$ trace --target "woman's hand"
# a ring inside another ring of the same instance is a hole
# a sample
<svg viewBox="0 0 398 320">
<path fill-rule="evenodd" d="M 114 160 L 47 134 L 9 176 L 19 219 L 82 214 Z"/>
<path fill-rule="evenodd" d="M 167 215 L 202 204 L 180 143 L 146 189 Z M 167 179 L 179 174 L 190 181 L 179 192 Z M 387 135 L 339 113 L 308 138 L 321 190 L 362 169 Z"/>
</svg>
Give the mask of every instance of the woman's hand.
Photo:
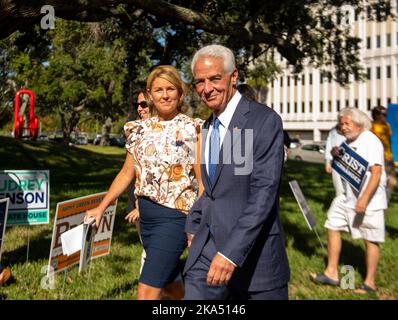
<svg viewBox="0 0 398 320">
<path fill-rule="evenodd" d="M 84 217 L 84 222 L 87 222 L 90 218 L 94 218 L 95 220 L 96 226 L 98 229 L 101 220 L 104 213 L 103 211 L 98 208 L 100 207 L 95 207 L 97 208 L 91 209 L 86 211 L 86 215 Z"/>
<path fill-rule="evenodd" d="M 134 209 L 125 216 L 125 220 L 128 220 L 130 224 L 131 223 L 134 223 L 138 221 L 139 219 L 139 210 L 136 208 Z"/>
</svg>

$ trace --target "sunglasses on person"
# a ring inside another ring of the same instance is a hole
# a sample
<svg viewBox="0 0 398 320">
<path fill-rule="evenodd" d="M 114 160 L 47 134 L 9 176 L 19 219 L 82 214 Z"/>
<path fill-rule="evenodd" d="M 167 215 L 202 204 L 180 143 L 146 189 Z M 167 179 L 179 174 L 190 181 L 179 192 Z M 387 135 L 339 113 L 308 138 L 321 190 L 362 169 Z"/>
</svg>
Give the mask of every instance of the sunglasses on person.
<svg viewBox="0 0 398 320">
<path fill-rule="evenodd" d="M 140 106 L 142 108 L 147 108 L 148 106 L 147 102 L 146 101 L 142 101 L 138 103 L 135 103 L 135 107 L 138 108 Z"/>
</svg>

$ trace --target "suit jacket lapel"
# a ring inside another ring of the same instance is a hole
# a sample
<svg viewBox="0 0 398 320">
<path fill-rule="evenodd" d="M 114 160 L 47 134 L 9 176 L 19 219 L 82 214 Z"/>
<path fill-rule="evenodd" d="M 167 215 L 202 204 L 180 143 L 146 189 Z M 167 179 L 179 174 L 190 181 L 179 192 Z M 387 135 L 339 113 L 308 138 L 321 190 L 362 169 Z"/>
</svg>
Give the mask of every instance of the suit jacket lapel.
<svg viewBox="0 0 398 320">
<path fill-rule="evenodd" d="M 242 131 L 247 121 L 247 117 L 244 115 L 249 112 L 249 106 L 250 102 L 243 95 L 239 102 L 228 127 L 229 136 L 227 132 L 224 138 L 220 152 L 219 157 L 219 163 L 217 166 L 215 176 L 215 181 L 213 185 L 210 184 L 212 190 L 217 183 L 217 182 L 224 164 L 223 157 L 223 152 L 228 152 L 230 157 L 229 159 L 232 161 L 232 147 L 241 139 L 235 139 L 228 143 L 225 142 L 225 138 L 232 139 L 233 137 L 233 130 L 240 129 Z M 225 145 L 230 150 L 224 150 Z"/>
<path fill-rule="evenodd" d="M 202 139 L 200 155 L 201 171 L 202 182 L 205 188 L 205 189 L 209 190 L 211 189 L 211 185 L 208 174 L 206 166 L 206 160 L 207 162 L 205 151 L 206 141 L 212 117 L 212 114 L 205 122 L 202 127 Z"/>
</svg>

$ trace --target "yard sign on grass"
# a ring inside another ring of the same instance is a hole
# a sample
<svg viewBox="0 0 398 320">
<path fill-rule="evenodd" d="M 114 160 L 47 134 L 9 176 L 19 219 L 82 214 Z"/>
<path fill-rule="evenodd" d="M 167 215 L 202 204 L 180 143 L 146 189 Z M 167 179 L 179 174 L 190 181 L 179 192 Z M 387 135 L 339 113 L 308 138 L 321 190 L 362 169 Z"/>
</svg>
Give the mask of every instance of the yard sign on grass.
<svg viewBox="0 0 398 320">
<path fill-rule="evenodd" d="M 323 250 L 325 250 L 321 240 L 317 232 L 315 219 L 308 205 L 299 185 L 297 181 L 295 180 L 289 182 L 289 184 L 298 204 L 300 209 L 307 224 L 310 230 L 314 231 L 320 243 Z"/>
<path fill-rule="evenodd" d="M 5 198 L 9 198 L 10 200 L 8 217 L 7 221 L 7 225 L 28 225 L 45 224 L 49 223 L 49 201 L 50 197 L 49 174 L 49 170 L 2 170 L 0 173 L 0 199 Z"/>
<path fill-rule="evenodd" d="M 1 261 L 2 249 L 2 245 L 4 240 L 4 236 L 6 227 L 8 210 L 9 203 L 9 199 L 7 198 L 3 199 L 0 199 L 0 263 Z"/>
<path fill-rule="evenodd" d="M 97 207 L 107 193 L 103 192 L 58 203 L 57 206 L 50 252 L 48 274 L 52 272 L 56 273 L 65 270 L 74 265 L 79 263 L 80 257 L 80 251 L 68 256 L 63 254 L 61 239 L 61 234 L 69 230 L 78 225 L 82 224 L 86 211 Z M 94 239 L 94 243 L 91 256 L 91 259 L 109 254 L 116 210 L 117 201 L 113 201 L 107 208 L 101 221 Z"/>
</svg>

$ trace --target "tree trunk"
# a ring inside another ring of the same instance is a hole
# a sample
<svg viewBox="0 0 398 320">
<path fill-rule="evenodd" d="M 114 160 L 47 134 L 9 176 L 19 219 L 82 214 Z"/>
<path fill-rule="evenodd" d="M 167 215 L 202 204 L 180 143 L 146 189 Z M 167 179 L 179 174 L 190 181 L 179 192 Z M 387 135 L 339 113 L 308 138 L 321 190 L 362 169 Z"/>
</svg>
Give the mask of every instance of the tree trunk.
<svg viewBox="0 0 398 320">
<path fill-rule="evenodd" d="M 110 135 L 112 124 L 112 120 L 109 116 L 102 127 L 102 135 L 100 145 L 103 146 L 109 146 Z"/>
<path fill-rule="evenodd" d="M 63 135 L 63 144 L 68 146 L 71 141 L 71 134 L 75 129 L 80 119 L 80 113 L 77 111 L 73 111 L 71 115 L 69 120 L 67 120 L 65 114 L 61 112 L 61 123 Z"/>
</svg>

